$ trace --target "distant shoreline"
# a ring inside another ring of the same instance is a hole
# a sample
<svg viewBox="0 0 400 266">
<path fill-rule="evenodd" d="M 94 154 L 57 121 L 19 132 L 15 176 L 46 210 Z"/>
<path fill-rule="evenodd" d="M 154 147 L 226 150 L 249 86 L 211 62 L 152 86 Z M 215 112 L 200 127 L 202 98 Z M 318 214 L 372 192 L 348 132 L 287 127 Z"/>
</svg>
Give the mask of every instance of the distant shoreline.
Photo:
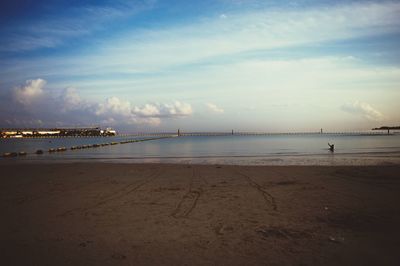
<svg viewBox="0 0 400 266">
<path fill-rule="evenodd" d="M 226 156 L 221 155 L 211 156 L 170 156 L 126 157 L 89 157 L 85 156 L 80 158 L 74 157 L 67 158 L 63 157 L 51 156 L 44 157 L 42 155 L 20 158 L 0 158 L 0 164 L 60 164 L 80 163 L 131 164 L 162 164 L 191 165 L 210 165 L 265 166 L 368 166 L 391 165 L 400 165 L 400 150 L 393 152 L 377 152 L 355 153 L 317 154 L 308 154 L 252 155 L 242 156 L 238 155 Z"/>
<path fill-rule="evenodd" d="M 377 131 L 344 131 L 321 132 L 255 132 L 234 132 L 233 134 L 230 132 L 183 132 L 179 133 L 179 137 L 214 136 L 277 136 L 281 135 L 286 136 L 294 135 L 292 136 L 305 135 L 321 135 L 344 136 L 373 136 L 400 135 L 400 130 L 394 130 L 389 133 Z M 112 135 L 27 135 L 15 137 L 16 136 L 7 136 L 0 137 L 0 139 L 16 139 L 49 138 L 67 138 L 104 137 L 123 137 L 158 136 L 178 136 L 177 132 L 154 132 L 152 133 L 123 133 Z"/>
</svg>

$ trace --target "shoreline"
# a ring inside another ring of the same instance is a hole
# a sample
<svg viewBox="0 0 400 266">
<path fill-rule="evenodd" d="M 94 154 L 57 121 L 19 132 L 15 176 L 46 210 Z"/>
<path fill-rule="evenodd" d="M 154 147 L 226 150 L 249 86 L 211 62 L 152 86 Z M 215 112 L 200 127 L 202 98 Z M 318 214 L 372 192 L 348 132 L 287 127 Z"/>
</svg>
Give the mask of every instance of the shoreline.
<svg viewBox="0 0 400 266">
<path fill-rule="evenodd" d="M 3 217 L 0 221 L 0 228 L 5 229 L 0 248 L 4 251 L 3 263 L 11 265 L 23 264 L 52 265 L 132 265 L 189 264 L 193 265 L 216 264 L 242 265 L 247 264 L 289 265 L 297 264 L 316 265 L 396 265 L 400 259 L 398 252 L 400 233 L 399 179 L 400 165 L 384 166 L 260 166 L 169 164 L 138 164 L 82 162 L 76 163 L 2 164 L 0 208 Z"/>
<path fill-rule="evenodd" d="M 73 155 L 69 157 L 64 154 L 52 154 L 38 155 L 22 156 L 11 158 L 0 158 L 0 165 L 9 164 L 26 164 L 70 163 L 83 162 L 88 163 L 92 162 L 99 163 L 146 164 L 152 164 L 156 163 L 163 164 L 182 164 L 205 165 L 229 165 L 252 166 L 368 166 L 391 165 L 400 165 L 400 152 L 367 152 L 365 153 L 344 153 L 322 154 L 307 154 L 273 155 L 254 155 L 244 156 L 236 155 L 226 156 L 222 155 L 210 156 L 163 156 L 133 157 L 124 156 L 120 157 L 85 156 L 79 157 Z"/>
</svg>

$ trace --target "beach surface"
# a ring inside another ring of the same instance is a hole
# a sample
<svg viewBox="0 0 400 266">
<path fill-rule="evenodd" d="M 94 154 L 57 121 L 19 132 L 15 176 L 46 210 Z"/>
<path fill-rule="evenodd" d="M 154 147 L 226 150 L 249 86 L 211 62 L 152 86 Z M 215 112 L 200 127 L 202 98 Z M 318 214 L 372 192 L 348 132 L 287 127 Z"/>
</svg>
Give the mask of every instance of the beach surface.
<svg viewBox="0 0 400 266">
<path fill-rule="evenodd" d="M 386 166 L 248 166 L 161 164 L 71 163 L 1 164 L 0 193 L 1 265 L 257 265 L 400 265 L 400 165 Z"/>
</svg>

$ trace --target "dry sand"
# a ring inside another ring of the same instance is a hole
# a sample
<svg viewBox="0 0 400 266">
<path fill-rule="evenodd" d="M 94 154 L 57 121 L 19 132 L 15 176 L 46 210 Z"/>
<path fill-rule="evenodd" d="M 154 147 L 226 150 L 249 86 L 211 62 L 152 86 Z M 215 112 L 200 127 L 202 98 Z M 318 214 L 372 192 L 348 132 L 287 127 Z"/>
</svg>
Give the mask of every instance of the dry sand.
<svg viewBox="0 0 400 266">
<path fill-rule="evenodd" d="M 136 164 L 76 163 L 72 164 L 23 164 L 1 165 L 0 190 L 1 265 L 204 265 L 208 264 L 219 265 L 400 265 L 400 166 L 348 166 L 344 167 L 298 166 L 235 166 Z"/>
</svg>

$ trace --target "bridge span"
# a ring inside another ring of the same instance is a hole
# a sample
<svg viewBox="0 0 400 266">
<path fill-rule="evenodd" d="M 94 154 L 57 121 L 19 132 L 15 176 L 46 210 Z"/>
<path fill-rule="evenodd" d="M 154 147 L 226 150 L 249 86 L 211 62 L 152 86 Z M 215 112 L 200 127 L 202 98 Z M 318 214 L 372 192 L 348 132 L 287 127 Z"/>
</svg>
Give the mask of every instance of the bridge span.
<svg viewBox="0 0 400 266">
<path fill-rule="evenodd" d="M 349 135 L 358 136 L 365 135 L 388 135 L 384 132 L 370 131 L 364 131 L 342 132 L 325 132 L 321 133 L 320 131 L 316 132 L 184 132 L 178 131 L 180 132 L 142 132 L 127 134 L 118 134 L 121 136 L 172 136 L 176 137 L 193 136 L 268 136 L 291 135 Z"/>
</svg>

